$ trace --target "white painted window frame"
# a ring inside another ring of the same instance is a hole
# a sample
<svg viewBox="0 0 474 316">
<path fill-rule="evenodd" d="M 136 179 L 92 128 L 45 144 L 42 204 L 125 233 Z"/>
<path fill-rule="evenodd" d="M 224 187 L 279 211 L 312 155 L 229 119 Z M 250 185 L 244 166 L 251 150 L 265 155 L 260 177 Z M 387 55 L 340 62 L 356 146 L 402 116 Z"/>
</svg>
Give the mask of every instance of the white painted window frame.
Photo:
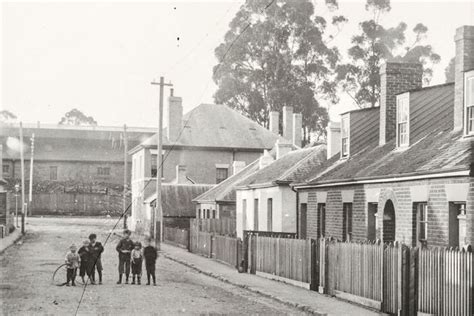
<svg viewBox="0 0 474 316">
<path fill-rule="evenodd" d="M 467 136 L 473 136 L 474 134 L 474 122 L 473 125 L 473 130 L 469 131 L 469 126 L 468 121 L 469 119 L 468 114 L 468 110 L 472 107 L 474 112 L 474 94 L 472 97 L 472 104 L 467 104 L 467 95 L 469 84 L 473 84 L 474 86 L 474 70 L 470 70 L 472 71 L 465 72 L 464 77 L 464 109 L 464 134 Z"/>
<path fill-rule="evenodd" d="M 350 155 L 350 113 L 346 113 L 341 116 L 341 149 L 340 154 L 342 159 L 347 159 Z M 347 147 L 346 154 L 344 154 L 344 139 L 346 139 L 346 145 Z M 344 124 L 345 119 L 346 120 L 346 124 Z M 344 130 L 346 130 L 346 133 L 344 133 Z M 344 137 L 344 134 L 346 134 L 346 137 Z"/>
<path fill-rule="evenodd" d="M 404 93 L 397 96 L 396 107 L 396 140 L 397 148 L 404 148 L 409 147 L 410 141 L 410 97 L 409 93 Z M 407 102 L 405 103 L 406 109 L 406 122 L 399 122 L 400 106 L 402 101 Z M 400 143 L 400 130 L 399 125 L 401 124 L 406 124 L 406 143 Z"/>
</svg>

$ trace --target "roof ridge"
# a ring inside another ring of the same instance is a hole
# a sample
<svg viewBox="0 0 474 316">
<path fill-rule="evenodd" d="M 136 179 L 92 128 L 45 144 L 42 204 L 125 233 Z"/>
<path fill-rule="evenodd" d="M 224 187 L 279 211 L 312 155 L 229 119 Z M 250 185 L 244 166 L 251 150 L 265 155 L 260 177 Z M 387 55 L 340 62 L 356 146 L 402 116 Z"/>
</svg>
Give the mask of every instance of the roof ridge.
<svg viewBox="0 0 474 316">
<path fill-rule="evenodd" d="M 283 179 L 296 170 L 303 162 L 307 161 L 311 157 L 313 153 L 319 151 L 316 149 L 319 149 L 319 146 L 316 147 L 313 147 L 308 149 L 312 149 L 292 167 L 290 168 L 286 171 L 279 177 L 278 177 L 277 181 L 283 181 Z M 298 150 L 294 151 L 292 152 L 297 152 Z M 307 150 L 305 149 L 300 149 L 303 150 Z"/>
</svg>

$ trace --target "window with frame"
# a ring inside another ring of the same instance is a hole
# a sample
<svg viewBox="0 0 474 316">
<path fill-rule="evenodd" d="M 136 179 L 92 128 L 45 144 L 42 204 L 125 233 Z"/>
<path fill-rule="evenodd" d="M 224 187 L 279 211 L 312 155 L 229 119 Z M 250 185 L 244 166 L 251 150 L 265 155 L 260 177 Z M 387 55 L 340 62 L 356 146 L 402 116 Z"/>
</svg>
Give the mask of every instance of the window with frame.
<svg viewBox="0 0 474 316">
<path fill-rule="evenodd" d="M 428 236 L 428 210 L 427 203 L 418 203 L 417 208 L 417 236 L 418 242 L 423 243 L 427 242 Z"/>
<path fill-rule="evenodd" d="M 50 166 L 50 180 L 57 180 L 57 175 L 58 167 L 56 166 Z"/>
<path fill-rule="evenodd" d="M 98 167 L 97 172 L 97 174 L 102 176 L 106 176 L 110 175 L 110 168 L 108 167 Z"/>
<path fill-rule="evenodd" d="M 10 170 L 10 166 L 8 165 L 3 165 L 2 168 L 2 172 L 5 174 L 9 174 Z"/>
<path fill-rule="evenodd" d="M 273 200 L 272 198 L 268 198 L 267 203 L 267 231 L 272 231 L 273 215 Z"/>
<path fill-rule="evenodd" d="M 212 209 L 212 218 L 214 219 L 218 218 L 216 216 L 216 210 L 214 209 Z"/>
<path fill-rule="evenodd" d="M 350 116 L 346 115 L 342 117 L 341 122 L 341 157 L 347 157 L 349 154 L 349 117 Z"/>
<path fill-rule="evenodd" d="M 409 122 L 408 124 L 409 116 L 409 100 L 408 96 L 401 96 L 397 98 L 397 146 L 399 147 L 408 146 L 409 142 Z"/>
<path fill-rule="evenodd" d="M 318 203 L 317 209 L 318 211 L 317 215 L 318 217 L 318 229 L 317 233 L 319 238 L 324 237 L 325 235 L 325 226 L 326 226 L 325 222 L 326 214 L 326 204 L 324 203 Z"/>
<path fill-rule="evenodd" d="M 247 230 L 247 201 L 248 200 L 244 199 L 242 201 L 242 224 L 243 230 Z"/>
<path fill-rule="evenodd" d="M 216 182 L 217 184 L 227 179 L 228 175 L 228 168 L 216 168 Z"/>
<path fill-rule="evenodd" d="M 466 117 L 466 133 L 469 134 L 474 134 L 474 73 L 473 71 L 471 75 L 466 77 L 465 82 L 465 97 Z"/>
<path fill-rule="evenodd" d="M 258 231 L 258 226 L 259 228 L 258 221 L 258 207 L 259 201 L 258 199 L 254 199 L 254 230 L 257 231 Z"/>
<path fill-rule="evenodd" d="M 351 241 L 352 239 L 352 203 L 343 203 L 343 241 Z"/>
</svg>

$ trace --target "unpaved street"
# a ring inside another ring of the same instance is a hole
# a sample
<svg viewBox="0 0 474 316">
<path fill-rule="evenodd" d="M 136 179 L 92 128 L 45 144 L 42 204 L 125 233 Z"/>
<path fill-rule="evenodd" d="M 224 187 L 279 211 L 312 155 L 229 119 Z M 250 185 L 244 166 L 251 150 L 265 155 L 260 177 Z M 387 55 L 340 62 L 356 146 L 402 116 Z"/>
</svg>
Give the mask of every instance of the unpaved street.
<svg viewBox="0 0 474 316">
<path fill-rule="evenodd" d="M 116 285 L 117 277 L 117 255 L 114 249 L 119 237 L 113 236 L 105 247 L 103 261 L 105 268 L 103 285 L 88 286 L 77 314 L 99 314 L 103 315 L 132 314 L 263 314 L 271 315 L 280 314 L 299 314 L 298 311 L 269 299 L 257 295 L 198 273 L 188 268 L 160 256 L 157 265 L 157 277 L 159 286 L 133 285 Z M 92 231 L 98 234 L 98 241 L 104 241 L 108 233 L 115 223 L 115 219 L 45 218 L 30 218 L 28 222 L 28 233 L 22 243 L 11 247 L 1 255 L 0 276 L 0 309 L 3 315 L 34 314 L 51 314 L 74 315 L 84 287 L 59 287 L 51 284 L 51 276 L 56 267 L 62 263 L 66 252 L 71 242 L 80 245 Z"/>
</svg>

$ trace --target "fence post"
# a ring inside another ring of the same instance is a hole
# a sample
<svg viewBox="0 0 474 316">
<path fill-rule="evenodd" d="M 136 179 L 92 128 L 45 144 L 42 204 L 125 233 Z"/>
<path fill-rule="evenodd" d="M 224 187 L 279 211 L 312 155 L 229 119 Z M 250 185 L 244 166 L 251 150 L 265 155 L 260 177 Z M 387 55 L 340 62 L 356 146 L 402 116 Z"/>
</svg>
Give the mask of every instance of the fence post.
<svg viewBox="0 0 474 316">
<path fill-rule="evenodd" d="M 408 299 L 408 307 L 406 311 L 405 315 L 417 315 L 418 293 L 418 271 L 419 273 L 418 264 L 418 248 L 410 248 L 409 253 L 408 282 L 408 289 L 407 293 Z"/>
<path fill-rule="evenodd" d="M 316 291 L 318 290 L 319 282 L 319 248 L 320 244 L 318 239 L 314 240 L 315 239 L 311 239 L 310 256 L 311 274 L 310 278 L 311 282 L 310 287 L 311 290 Z"/>
<path fill-rule="evenodd" d="M 25 214 L 23 211 L 21 214 L 21 231 L 22 235 L 25 235 Z"/>
</svg>

